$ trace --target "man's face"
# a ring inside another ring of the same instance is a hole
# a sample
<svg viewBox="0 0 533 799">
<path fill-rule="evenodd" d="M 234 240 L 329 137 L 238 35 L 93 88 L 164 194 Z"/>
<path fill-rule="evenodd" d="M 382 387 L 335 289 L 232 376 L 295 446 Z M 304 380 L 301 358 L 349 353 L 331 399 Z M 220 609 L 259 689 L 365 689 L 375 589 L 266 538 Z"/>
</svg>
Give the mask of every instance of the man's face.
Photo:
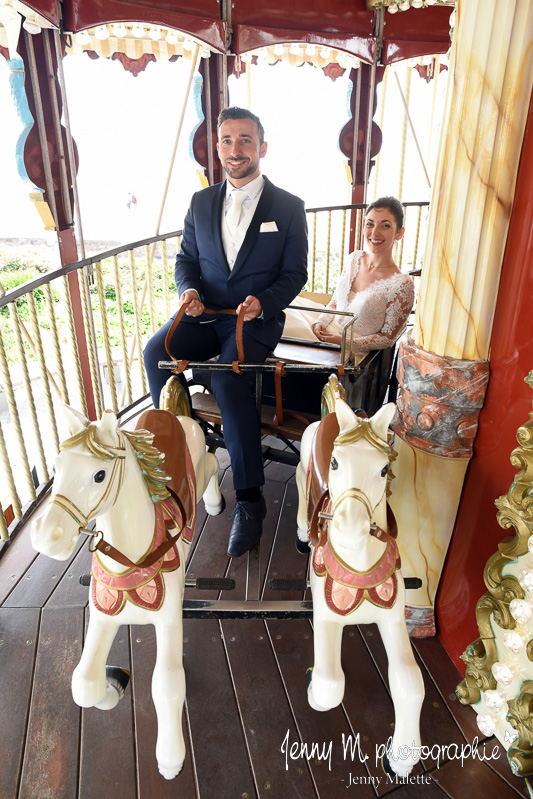
<svg viewBox="0 0 533 799">
<path fill-rule="evenodd" d="M 258 176 L 260 170 L 259 161 L 267 152 L 267 143 L 260 144 L 258 128 L 256 123 L 252 119 L 244 118 L 242 119 L 229 119 L 223 122 L 219 130 L 219 139 L 217 145 L 218 155 L 232 184 L 236 187 L 240 187 L 248 183 Z"/>
</svg>

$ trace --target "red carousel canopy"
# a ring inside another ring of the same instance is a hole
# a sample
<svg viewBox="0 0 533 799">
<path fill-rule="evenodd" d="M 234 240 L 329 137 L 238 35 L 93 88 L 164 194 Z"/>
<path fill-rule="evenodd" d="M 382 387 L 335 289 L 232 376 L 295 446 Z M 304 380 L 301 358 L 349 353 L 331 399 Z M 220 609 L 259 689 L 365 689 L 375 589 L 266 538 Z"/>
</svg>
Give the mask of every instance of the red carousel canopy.
<svg viewBox="0 0 533 799">
<path fill-rule="evenodd" d="M 315 44 L 343 50 L 367 62 L 372 62 L 375 49 L 375 37 L 373 31 L 374 15 L 363 0 L 295 0 L 290 3 L 283 0 L 232 0 L 233 53 L 239 54 L 265 46 L 291 42 Z M 176 29 L 206 43 L 219 52 L 224 52 L 227 23 L 221 19 L 221 4 L 215 0 L 145 0 L 62 0 L 64 29 L 74 32 L 112 22 L 137 21 Z M 386 64 L 406 58 L 446 52 L 449 47 L 449 26 L 450 8 L 434 6 L 396 14 L 384 13 L 384 44 L 382 63 Z M 33 0 L 26 4 L 54 24 L 59 25 L 59 5 L 57 0 Z"/>
</svg>

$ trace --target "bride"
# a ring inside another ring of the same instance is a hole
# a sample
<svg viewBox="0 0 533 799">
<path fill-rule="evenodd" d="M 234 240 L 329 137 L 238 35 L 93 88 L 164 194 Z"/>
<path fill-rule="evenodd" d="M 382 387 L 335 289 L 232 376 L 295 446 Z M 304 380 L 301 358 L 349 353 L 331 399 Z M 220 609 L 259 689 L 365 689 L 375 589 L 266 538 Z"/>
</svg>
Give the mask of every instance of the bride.
<svg viewBox="0 0 533 799">
<path fill-rule="evenodd" d="M 367 353 L 373 350 L 391 347 L 401 335 L 414 302 L 414 286 L 410 277 L 400 271 L 393 259 L 393 246 L 404 234 L 404 211 L 400 202 L 394 197 L 383 197 L 370 204 L 366 210 L 363 229 L 366 251 L 355 251 L 351 256 L 340 278 L 333 296 L 323 313 L 316 317 L 316 313 L 303 312 L 286 309 L 287 319 L 283 335 L 296 335 L 302 338 L 302 325 L 308 329 L 306 337 L 332 344 L 341 344 L 342 328 L 352 317 L 327 314 L 327 309 L 349 312 L 357 317 L 353 327 L 353 340 L 351 351 L 357 363 Z M 296 297 L 295 304 L 302 304 Z"/>
</svg>

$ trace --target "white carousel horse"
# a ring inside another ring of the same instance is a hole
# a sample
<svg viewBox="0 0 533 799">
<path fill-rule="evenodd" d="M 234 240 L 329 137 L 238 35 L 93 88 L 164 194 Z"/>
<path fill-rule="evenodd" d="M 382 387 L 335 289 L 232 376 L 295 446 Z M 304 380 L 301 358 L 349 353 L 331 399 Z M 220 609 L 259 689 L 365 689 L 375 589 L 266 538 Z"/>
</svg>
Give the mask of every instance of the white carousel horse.
<svg viewBox="0 0 533 799">
<path fill-rule="evenodd" d="M 305 429 L 301 444 L 301 459 L 296 475 L 299 497 L 298 520 L 298 537 L 312 545 L 311 587 L 313 597 L 314 663 L 308 689 L 308 702 L 315 710 L 324 711 L 339 705 L 344 697 L 345 679 L 341 664 L 342 631 L 345 625 L 377 623 L 385 648 L 389 664 L 389 681 L 395 712 L 395 732 L 384 756 L 384 768 L 402 777 L 407 776 L 419 758 L 417 749 L 420 745 L 419 721 L 424 692 L 422 676 L 413 654 L 405 622 L 405 590 L 396 541 L 385 532 L 386 494 L 387 476 L 393 451 L 387 443 L 387 430 L 394 412 L 394 403 L 382 407 L 370 420 L 358 417 L 342 399 L 336 399 L 335 411 Z"/>
<path fill-rule="evenodd" d="M 196 515 L 196 497 L 204 496 L 206 510 L 214 516 L 223 510 L 224 502 L 218 486 L 218 464 L 214 455 L 206 452 L 204 435 L 198 424 L 187 416 L 178 418 L 167 411 L 149 410 L 139 418 L 139 429 L 132 431 L 119 430 L 116 415 L 106 410 L 100 422 L 90 422 L 71 408 L 66 409 L 71 437 L 63 443 L 57 459 L 53 491 L 46 512 L 32 524 L 33 548 L 58 560 L 68 559 L 91 518 L 96 518 L 90 599 L 90 619 L 81 660 L 72 675 L 73 700 L 82 707 L 113 708 L 125 692 L 119 668 L 106 666 L 108 653 L 120 625 L 153 623 L 156 631 L 157 659 L 152 678 L 152 694 L 158 721 L 156 755 L 160 773 L 168 780 L 180 773 L 186 753 L 182 727 L 182 712 L 185 695 L 185 679 L 182 661 L 182 603 L 186 557 Z"/>
</svg>

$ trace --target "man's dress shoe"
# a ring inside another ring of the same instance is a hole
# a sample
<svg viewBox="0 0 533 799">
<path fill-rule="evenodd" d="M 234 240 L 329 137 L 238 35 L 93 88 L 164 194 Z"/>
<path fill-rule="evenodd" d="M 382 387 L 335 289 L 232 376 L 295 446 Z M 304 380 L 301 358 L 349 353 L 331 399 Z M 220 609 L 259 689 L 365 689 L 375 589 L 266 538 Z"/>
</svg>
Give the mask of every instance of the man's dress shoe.
<svg viewBox="0 0 533 799">
<path fill-rule="evenodd" d="M 256 502 L 237 500 L 234 511 L 229 518 L 233 518 L 233 523 L 231 528 L 227 553 L 231 557 L 239 557 L 253 547 L 259 540 L 262 534 L 262 522 L 266 515 L 266 504 L 262 494 L 260 500 Z"/>
</svg>

